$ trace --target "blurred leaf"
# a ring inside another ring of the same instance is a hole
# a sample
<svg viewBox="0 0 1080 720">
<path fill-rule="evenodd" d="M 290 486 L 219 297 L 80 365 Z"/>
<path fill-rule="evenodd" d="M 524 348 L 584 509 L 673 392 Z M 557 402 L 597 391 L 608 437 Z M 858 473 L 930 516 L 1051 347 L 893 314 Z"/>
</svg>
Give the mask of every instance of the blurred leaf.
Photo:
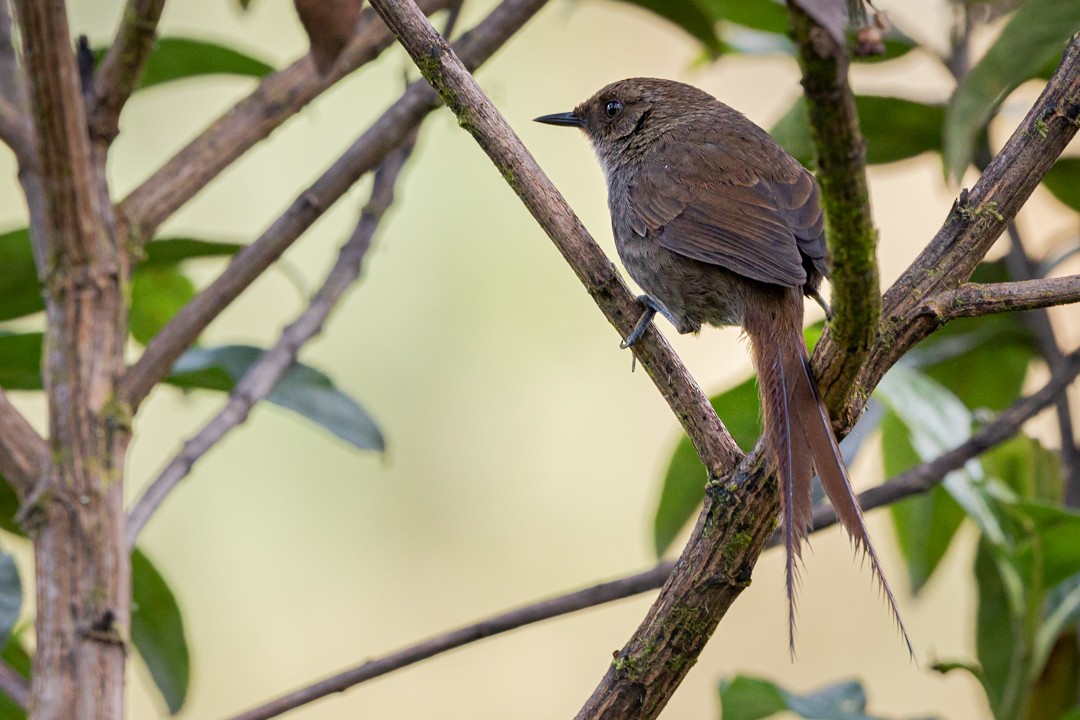
<svg viewBox="0 0 1080 720">
<path fill-rule="evenodd" d="M 44 310 L 44 303 L 39 286 L 30 241 L 28 228 L 22 228 L 0 234 L 0 266 L 3 270 L 0 274 L 0 321 L 7 320 L 38 312 Z"/>
<path fill-rule="evenodd" d="M 1048 501 L 1052 503 L 1059 503 L 1064 495 L 1059 452 L 1045 448 L 1036 438 L 1020 434 L 990 450 L 982 456 L 982 463 L 987 475 L 998 479 L 1010 488 L 1020 499 Z"/>
<path fill-rule="evenodd" d="M 866 695 L 859 681 L 840 682 L 806 694 L 794 694 L 767 680 L 743 676 L 738 676 L 731 680 L 722 680 L 719 687 L 723 720 L 759 720 L 786 711 L 808 720 L 875 720 L 866 714 Z"/>
<path fill-rule="evenodd" d="M 855 98 L 860 124 L 867 143 L 867 162 L 871 164 L 889 163 L 913 157 L 925 152 L 941 150 L 941 127 L 944 117 L 944 107 L 892 97 L 861 95 Z M 814 150 L 804 99 L 800 96 L 770 131 L 774 138 L 790 153 L 806 166 L 813 162 Z"/>
<path fill-rule="evenodd" d="M 369 415 L 353 400 L 335 387 L 332 381 L 324 374 L 308 366 L 297 363 L 290 368 L 267 398 L 270 402 L 303 415 L 359 449 L 385 450 L 384 437 Z M 198 348 L 188 351 L 179 359 L 165 382 L 182 388 L 200 388 L 229 391 L 263 353 L 260 348 L 243 345 L 227 345 L 209 348 Z"/>
<path fill-rule="evenodd" d="M 900 58 L 915 48 L 919 45 L 913 40 L 894 30 L 885 34 L 884 41 L 885 51 L 883 55 L 874 55 L 856 56 L 851 59 L 858 63 L 874 64 Z"/>
<path fill-rule="evenodd" d="M 917 594 L 925 585 L 942 559 L 964 518 L 964 512 L 943 487 L 937 486 L 930 491 L 891 505 L 891 510 L 897 541 L 906 564 L 912 593 Z M 891 411 L 886 411 L 881 425 L 882 448 L 885 474 L 889 479 L 920 464 L 922 459 L 912 446 L 907 426 Z"/>
<path fill-rule="evenodd" d="M 1066 42 L 1080 24 L 1080 0 L 1027 0 L 1015 13 L 992 46 L 971 70 L 958 87 L 947 109 L 943 139 L 946 176 L 959 180 L 971 162 L 979 133 L 985 127 L 1007 95 L 1023 82 L 1036 76 L 1048 62 L 1062 54 Z"/>
<path fill-rule="evenodd" d="M 1011 720 L 1022 705 L 1021 695 L 1025 693 L 1030 670 L 1029 664 L 1030 636 L 1026 630 L 1029 626 L 1027 611 L 1022 594 L 1022 584 L 1015 582 L 1015 573 L 1011 572 L 1007 563 L 994 557 L 995 550 L 984 538 L 979 544 L 975 565 L 978 600 L 976 627 L 976 640 L 977 654 L 982 670 L 983 688 L 995 717 L 999 720 Z"/>
<path fill-rule="evenodd" d="M 905 364 L 898 364 L 882 379 L 875 393 L 896 415 L 907 428 L 912 446 L 923 461 L 927 461 L 963 443 L 971 434 L 972 417 L 970 412 L 956 396 L 928 376 Z M 998 545 L 1005 543 L 1006 533 L 997 514 L 997 504 L 989 496 L 983 484 L 984 474 L 978 459 L 972 459 L 963 469 L 947 474 L 942 484 L 989 540 Z"/>
<path fill-rule="evenodd" d="M 1047 659 L 1033 685 L 1026 709 L 1023 716 L 1025 720 L 1059 720 L 1063 713 L 1075 705 L 1080 684 L 1080 648 L 1075 628 L 1057 638 Z"/>
<path fill-rule="evenodd" d="M 1043 178 L 1043 183 L 1052 194 L 1060 201 L 1074 210 L 1080 211 L 1080 158 L 1059 158 Z"/>
<path fill-rule="evenodd" d="M 145 555 L 136 549 L 131 555 L 132 590 L 131 639 L 146 664 L 172 715 L 182 708 L 187 695 L 190 675 L 190 660 L 181 612 L 174 596 L 165 580 Z"/>
<path fill-rule="evenodd" d="M 26 537 L 25 531 L 15 522 L 15 517 L 20 508 L 20 503 L 14 489 L 4 478 L 0 477 L 0 529 L 21 537 Z"/>
<path fill-rule="evenodd" d="M 17 334 L 0 331 L 0 386 L 8 390 L 40 390 L 42 386 L 40 365 L 43 337 L 42 333 L 33 333 Z"/>
<path fill-rule="evenodd" d="M 662 485 L 660 497 L 654 520 L 654 548 L 658 558 L 666 551 L 702 501 L 708 474 L 688 437 L 683 433 L 675 449 Z M 761 433 L 761 426 L 758 395 L 754 378 L 749 379 L 711 399 L 711 403 L 741 449 L 749 451 Z"/>
<path fill-rule="evenodd" d="M 701 3 L 696 0 L 621 0 L 625 3 L 641 7 L 675 24 L 701 42 L 709 53 L 715 57 L 723 52 L 723 45 L 715 33 L 715 19 L 702 9 Z"/>
<path fill-rule="evenodd" d="M 1080 573 L 1057 585 L 1046 596 L 1043 619 L 1036 635 L 1034 646 L 1034 663 L 1036 667 L 1041 667 L 1048 662 L 1055 646 L 1066 629 L 1074 625 L 1080 617 Z"/>
<path fill-rule="evenodd" d="M 154 240 L 145 246 L 146 257 L 140 267 L 154 267 L 164 265 L 175 265 L 184 260 L 209 257 L 228 257 L 233 255 L 243 248 L 243 244 L 212 241 L 192 238 L 164 238 Z"/>
<path fill-rule="evenodd" d="M 161 37 L 156 41 L 155 46 L 148 59 L 140 82 L 139 89 L 193 77 L 221 74 L 261 77 L 273 72 L 274 68 L 267 63 L 226 46 L 203 40 L 175 37 Z M 95 67 L 105 55 L 105 48 L 94 49 Z"/>
<path fill-rule="evenodd" d="M 195 294 L 194 284 L 183 273 L 174 266 L 144 266 L 137 269 L 133 276 L 131 295 L 131 309 L 129 319 L 129 330 L 136 341 L 143 345 L 147 344 Z"/>
<path fill-rule="evenodd" d="M 1073 709 L 1061 716 L 1058 720 L 1080 720 L 1080 707 L 1078 707 Z"/>
<path fill-rule="evenodd" d="M 697 5 L 703 9 L 708 16 L 714 20 L 725 20 L 759 31 L 782 35 L 786 35 L 789 29 L 788 14 L 784 6 L 772 0 L 698 0 Z"/>
<path fill-rule="evenodd" d="M 32 659 L 24 647 L 20 637 L 13 635 L 4 647 L 2 654 L 3 661 L 21 675 L 29 681 Z M 26 712 L 4 694 L 0 692 L 0 720 L 26 720 Z"/>
<path fill-rule="evenodd" d="M 0 645 L 6 646 L 13 630 L 18 620 L 22 604 L 22 586 L 16 565 L 12 556 L 0 550 Z"/>
</svg>

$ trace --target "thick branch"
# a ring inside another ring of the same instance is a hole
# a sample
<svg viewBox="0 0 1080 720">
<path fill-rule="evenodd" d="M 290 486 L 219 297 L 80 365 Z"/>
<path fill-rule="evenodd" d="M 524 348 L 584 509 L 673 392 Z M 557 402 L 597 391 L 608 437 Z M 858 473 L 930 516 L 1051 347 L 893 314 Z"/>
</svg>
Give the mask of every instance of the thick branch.
<svg viewBox="0 0 1080 720">
<path fill-rule="evenodd" d="M 360 274 L 362 263 L 383 216 L 393 202 L 395 182 L 415 143 L 415 132 L 398 150 L 387 157 L 376 173 L 371 198 L 364 208 L 354 233 L 341 249 L 338 258 L 324 282 L 300 316 L 283 331 L 278 341 L 253 363 L 232 391 L 224 408 L 191 439 L 146 490 L 129 513 L 126 530 L 129 548 L 134 548 L 137 537 L 151 516 L 181 480 L 189 474 L 195 463 L 230 431 L 245 421 L 254 405 L 268 396 L 295 361 L 301 347 L 320 332 L 327 317 Z"/>
<path fill-rule="evenodd" d="M 794 2 L 788 2 L 789 17 L 799 56 L 809 120 L 817 154 L 817 171 L 828 230 L 827 241 L 831 262 L 831 297 L 834 314 L 817 357 L 821 357 L 833 347 L 844 348 L 835 362 L 815 364 L 819 384 L 827 404 L 834 413 L 844 402 L 859 369 L 873 344 L 881 307 L 876 249 L 878 236 L 871 213 L 866 171 L 866 144 L 861 132 L 853 94 L 847 78 L 848 60 L 846 49 Z"/>
<path fill-rule="evenodd" d="M 954 289 L 943 291 L 927 299 L 918 312 L 932 315 L 940 325 L 959 317 L 973 317 L 1011 311 L 1026 311 L 1073 303 L 1080 301 L 1080 274 L 1067 277 L 983 284 L 965 283 Z"/>
<path fill-rule="evenodd" d="M 138 85 L 147 59 L 152 51 L 157 27 L 165 0 L 128 0 L 116 36 L 96 72 L 88 95 L 90 132 L 93 139 L 109 145 L 118 133 L 118 119 L 124 105 Z"/>
<path fill-rule="evenodd" d="M 604 314 L 623 338 L 630 334 L 642 310 L 615 271 L 611 263 L 503 117 L 479 87 L 461 60 L 410 0 L 373 0 L 372 4 L 402 42 L 424 76 L 437 89 L 462 126 L 472 134 L 573 269 Z M 658 331 L 652 326 L 632 349 L 681 422 L 705 463 L 715 477 L 723 473 L 742 455 L 698 386 Z"/>
<path fill-rule="evenodd" d="M 11 403 L 7 395 L 0 388 L 0 474 L 17 492 L 21 498 L 27 496 L 44 475 L 49 461 L 49 451 L 46 442 L 24 417 Z"/>
<path fill-rule="evenodd" d="M 410 86 L 399 100 L 392 106 L 306 191 L 254 242 L 239 253 L 220 276 L 186 305 L 147 347 L 142 356 L 121 379 L 119 393 L 123 400 L 136 408 L 157 382 L 167 375 L 176 359 L 191 345 L 206 326 L 284 252 L 296 239 L 364 174 L 377 166 L 390 151 L 402 142 L 427 114 L 439 106 L 440 100 L 427 84 L 419 81 Z M 545 0 L 504 0 L 485 20 L 455 43 L 470 66 L 479 66 L 545 4 Z"/>
<path fill-rule="evenodd" d="M 343 51 L 330 74 L 321 76 L 308 55 L 288 67 L 265 77 L 251 94 L 214 122 L 122 201 L 119 214 L 127 218 L 135 243 L 145 243 L 152 237 L 156 228 L 254 145 L 264 139 L 313 100 L 354 70 L 376 58 L 392 41 L 392 36 L 374 12 L 369 9 L 362 11 L 355 37 Z M 445 7 L 454 0 L 423 0 L 423 7 L 429 14 Z"/>
<path fill-rule="evenodd" d="M 34 163 L 36 155 L 33 140 L 33 130 L 30 120 L 0 94 L 0 141 L 9 146 L 13 152 L 20 166 L 30 165 Z"/>
<path fill-rule="evenodd" d="M 645 571 L 521 607 L 430 639 L 383 657 L 374 659 L 300 689 L 233 718 L 232 720 L 264 720 L 275 717 L 324 697 L 462 646 L 527 625 L 615 601 L 660 588 L 675 568 L 675 561 L 664 561 Z M 1060 370 L 1037 392 L 1016 402 L 960 445 L 930 461 L 898 475 L 881 485 L 863 492 L 859 497 L 861 507 L 865 510 L 886 506 L 933 488 L 950 472 L 964 466 L 967 462 L 1017 434 L 1024 423 L 1052 402 L 1055 396 L 1063 391 L 1080 371 L 1080 349 L 1067 357 Z M 815 512 L 812 533 L 836 525 L 836 515 L 829 505 L 819 505 Z M 774 534 L 767 547 L 777 547 L 781 542 L 780 534 Z"/>
</svg>

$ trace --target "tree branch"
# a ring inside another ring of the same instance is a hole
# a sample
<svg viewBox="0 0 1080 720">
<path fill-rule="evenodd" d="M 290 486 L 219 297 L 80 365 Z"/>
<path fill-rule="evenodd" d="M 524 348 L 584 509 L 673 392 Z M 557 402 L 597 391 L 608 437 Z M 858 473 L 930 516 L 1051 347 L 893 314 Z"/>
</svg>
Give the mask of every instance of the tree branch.
<svg viewBox="0 0 1080 720">
<path fill-rule="evenodd" d="M 410 0 L 373 0 L 372 4 L 401 41 L 420 70 L 458 118 L 459 124 L 470 132 L 557 247 L 612 325 L 626 338 L 638 320 L 642 311 L 610 262 L 503 117 L 478 86 L 461 60 Z M 656 328 L 652 326 L 632 349 L 683 425 L 707 467 L 717 476 L 732 466 L 742 454 L 692 377 Z"/>
<path fill-rule="evenodd" d="M 925 300 L 917 312 L 932 315 L 937 323 L 943 324 L 958 317 L 974 317 L 1012 311 L 1026 311 L 1073 303 L 1080 301 L 1080 274 L 1064 277 L 981 284 L 975 283 L 965 283 L 954 289 L 943 291 Z M 1062 354 L 1057 351 L 1058 360 Z"/>
<path fill-rule="evenodd" d="M 21 499 L 27 496 L 44 475 L 49 462 L 49 451 L 47 443 L 12 404 L 4 391 L 0 388 L 0 473 L 9 484 L 14 488 Z"/>
<path fill-rule="evenodd" d="M 339 256 L 322 285 L 300 316 L 283 331 L 278 341 L 253 363 L 232 391 L 224 408 L 194 436 L 143 493 L 128 515 L 126 531 L 128 546 L 133 549 L 138 535 L 151 516 L 181 480 L 189 474 L 195 463 L 230 431 L 245 421 L 255 404 L 266 398 L 294 363 L 301 348 L 319 332 L 330 313 L 360 274 L 362 264 L 383 216 L 394 200 L 394 186 L 398 175 L 412 151 L 416 135 L 415 130 L 396 151 L 389 155 L 376 172 L 370 200 L 365 206 L 354 232 L 340 250 Z"/>
<path fill-rule="evenodd" d="M 264 139 L 313 100 L 354 70 L 375 59 L 394 39 L 372 10 L 362 10 L 354 38 L 342 52 L 332 71 L 326 77 L 318 73 L 310 57 L 306 55 L 289 66 L 263 78 L 253 92 L 220 117 L 131 193 L 120 203 L 118 215 L 127 218 L 134 242 L 140 245 L 150 240 L 158 226 L 257 143 Z M 431 13 L 446 7 L 455 0 L 423 0 L 424 11 Z"/>
<path fill-rule="evenodd" d="M 147 59 L 152 51 L 158 23 L 166 0 L 128 0 L 115 38 L 97 69 L 87 98 L 90 134 L 92 139 L 107 146 L 113 141 L 118 133 L 118 120 L 123 107 L 138 85 Z"/>
<path fill-rule="evenodd" d="M 122 377 L 118 391 L 120 399 L 136 408 L 157 382 L 167 375 L 176 359 L 192 344 L 204 328 L 364 174 L 377 166 L 392 149 L 402 142 L 427 114 L 439 106 L 440 100 L 426 83 L 416 82 L 311 186 L 253 243 L 239 252 L 221 275 L 187 304 L 149 344 L 141 357 Z M 460 38 L 456 44 L 471 67 L 480 65 L 545 4 L 546 0 L 504 0 L 475 28 Z"/>
<path fill-rule="evenodd" d="M 35 162 L 36 151 L 33 140 L 33 129 L 30 120 L 0 94 L 0 140 L 11 148 L 20 166 L 31 165 Z"/>
<path fill-rule="evenodd" d="M 848 81 L 848 58 L 846 46 L 839 43 L 795 2 L 787 2 L 789 19 L 798 50 L 810 126 L 817 154 L 818 176 L 828 230 L 827 239 L 831 262 L 831 295 L 834 318 L 828 325 L 818 357 L 828 354 L 833 346 L 845 349 L 838 361 L 814 364 L 819 385 L 828 406 L 834 413 L 845 401 L 857 373 L 875 339 L 881 306 L 876 250 L 878 235 L 872 219 L 866 173 L 866 143 L 861 133 L 854 96 Z"/>
</svg>

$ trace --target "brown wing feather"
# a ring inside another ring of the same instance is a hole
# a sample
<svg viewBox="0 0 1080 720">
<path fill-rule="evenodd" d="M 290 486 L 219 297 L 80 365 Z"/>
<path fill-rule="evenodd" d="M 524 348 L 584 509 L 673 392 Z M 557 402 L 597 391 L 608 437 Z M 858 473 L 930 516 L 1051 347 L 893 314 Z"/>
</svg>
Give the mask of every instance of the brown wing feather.
<svg viewBox="0 0 1080 720">
<path fill-rule="evenodd" d="M 645 236 L 654 237 L 661 246 L 685 257 L 720 266 L 744 276 L 766 283 L 798 287 L 808 280 L 802 259 L 804 254 L 816 265 L 824 265 L 824 240 L 817 188 L 812 176 L 800 166 L 772 168 L 774 177 L 765 179 L 735 160 L 723 145 L 710 143 L 666 149 L 667 164 L 645 162 L 629 186 L 630 225 Z M 684 170 L 702 164 L 732 171 L 710 173 L 707 179 L 689 175 Z"/>
</svg>

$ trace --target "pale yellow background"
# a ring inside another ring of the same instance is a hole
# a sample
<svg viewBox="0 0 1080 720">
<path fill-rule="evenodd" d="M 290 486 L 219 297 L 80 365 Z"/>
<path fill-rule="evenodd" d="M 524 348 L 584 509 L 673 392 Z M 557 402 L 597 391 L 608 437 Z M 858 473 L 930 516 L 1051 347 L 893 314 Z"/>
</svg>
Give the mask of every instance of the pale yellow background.
<svg viewBox="0 0 1080 720">
<path fill-rule="evenodd" d="M 276 407 L 263 409 L 202 461 L 148 527 L 141 545 L 167 576 L 183 608 L 193 659 L 192 688 L 183 718 L 219 718 L 417 640 L 535 599 L 646 568 L 652 563 L 650 529 L 661 475 L 677 436 L 677 424 L 643 372 L 630 373 L 630 357 L 567 267 L 472 140 L 441 110 L 427 123 L 393 209 L 366 264 L 364 278 L 302 358 L 326 371 L 373 413 L 389 438 L 386 458 L 359 452 Z M 715 718 L 717 679 L 739 672 L 767 676 L 799 692 L 853 676 L 866 681 L 872 713 L 892 717 L 988 718 L 976 683 L 961 672 L 943 677 L 928 669 L 938 659 L 973 658 L 972 536 L 965 533 L 921 598 L 911 599 L 886 516 L 874 511 L 869 520 L 918 652 L 920 666 L 911 664 L 869 579 L 838 531 L 815 536 L 801 597 L 799 660 L 788 661 L 780 554 L 769 552 L 663 717 Z M 536 115 L 567 110 L 605 83 L 635 74 L 678 78 L 700 85 L 768 127 L 800 92 L 796 64 L 786 57 L 728 59 L 702 66 L 696 44 L 679 31 L 639 10 L 604 0 L 555 0 L 480 75 L 479 79 L 605 248 L 612 250 L 602 177 L 580 133 L 530 123 Z M 651 594 L 484 641 L 319 702 L 289 716 L 306 720 L 346 718 L 542 719 L 572 717 L 646 611 Z M 169 221 L 161 232 L 249 242 L 398 95 L 409 62 L 396 48 L 295 118 Z M 118 198 L 254 85 L 245 78 L 193 80 L 141 93 L 128 106 L 110 169 Z M 303 305 L 303 293 L 317 286 L 354 221 L 365 192 L 352 192 L 284 257 L 290 272 L 271 271 L 205 334 L 205 341 L 268 344 Z M 885 283 L 894 278 L 944 220 L 957 189 L 945 186 L 937 158 L 926 157 L 870 171 Z M 305 52 L 306 42 L 286 0 L 254 0 L 251 13 L 239 14 L 231 0 L 173 0 L 166 8 L 161 33 L 222 40 L 282 65 Z M 160 390 L 139 414 L 129 468 L 131 497 L 221 404 L 221 396 Z M 703 387 L 715 392 L 746 377 L 750 366 L 735 330 L 707 330 L 699 337 L 671 337 Z M 914 54 L 900 63 L 857 71 L 856 88 L 944 100 L 951 88 L 946 74 Z M 880 2 L 880 6 L 939 48 L 944 46 L 948 17 L 939 0 Z M 121 0 L 71 1 L 73 31 L 103 43 L 120 14 Z M 1042 195 L 1023 228 L 1042 241 L 1071 230 L 1075 221 Z M 165 712 L 137 660 L 130 674 L 130 718 L 154 718 Z M 0 228 L 22 223 L 10 154 L 0 150 Z M 872 448 L 853 469 L 860 487 L 880 481 L 880 468 Z M 1003 133 L 1016 124 L 1033 94 L 1023 90 L 1007 107 Z M 476 22 L 493 0 L 468 0 L 462 28 Z M 206 261 L 190 266 L 200 285 L 216 275 L 222 264 Z M 7 537 L 3 547 L 17 550 L 25 577 L 31 573 L 26 544 Z M 40 399 L 20 394 L 19 403 L 41 422 Z"/>
</svg>

